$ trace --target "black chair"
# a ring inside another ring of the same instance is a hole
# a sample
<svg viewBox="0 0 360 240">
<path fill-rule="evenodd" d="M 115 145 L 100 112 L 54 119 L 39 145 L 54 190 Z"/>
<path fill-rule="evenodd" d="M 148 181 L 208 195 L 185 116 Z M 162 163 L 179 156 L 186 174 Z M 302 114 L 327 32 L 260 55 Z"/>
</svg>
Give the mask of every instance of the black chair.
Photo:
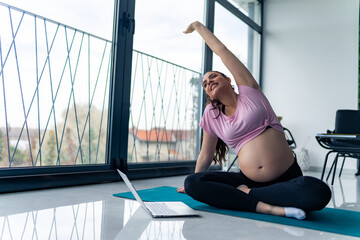
<svg viewBox="0 0 360 240">
<path fill-rule="evenodd" d="M 358 171 L 355 175 L 359 175 L 360 153 L 360 110 L 339 110 L 336 112 L 335 129 L 333 132 L 328 130 L 326 134 L 317 134 L 316 139 L 321 146 L 326 149 L 330 150 L 326 155 L 322 172 L 321 179 L 323 179 L 329 155 L 332 153 L 336 153 L 335 157 L 328 174 L 326 179 L 327 181 L 332 171 L 333 173 L 332 181 L 331 185 L 333 185 L 336 171 L 337 163 L 339 157 L 343 157 L 343 162 L 340 171 L 339 176 L 340 178 L 343 169 L 344 163 L 346 158 L 354 158 L 358 159 Z"/>
<path fill-rule="evenodd" d="M 294 152 L 294 148 L 295 150 L 297 146 L 294 138 L 292 134 L 289 129 L 285 128 L 283 128 L 284 130 L 285 137 L 290 148 L 295 158 L 296 158 L 296 153 Z M 238 157 L 239 156 L 236 156 L 230 165 L 227 169 L 227 172 L 229 172 L 231 168 L 236 161 Z"/>
<path fill-rule="evenodd" d="M 294 148 L 295 150 L 297 146 L 294 138 L 292 134 L 289 129 L 285 128 L 282 129 L 284 129 L 284 133 L 288 144 L 290 148 L 291 149 L 294 156 L 296 159 L 296 153 L 294 152 Z"/>
</svg>

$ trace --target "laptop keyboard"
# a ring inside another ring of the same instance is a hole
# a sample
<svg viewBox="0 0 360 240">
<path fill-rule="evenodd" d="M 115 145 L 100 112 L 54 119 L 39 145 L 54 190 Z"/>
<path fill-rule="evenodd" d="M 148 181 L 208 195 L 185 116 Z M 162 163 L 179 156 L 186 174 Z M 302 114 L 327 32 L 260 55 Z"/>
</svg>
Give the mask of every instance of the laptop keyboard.
<svg viewBox="0 0 360 240">
<path fill-rule="evenodd" d="M 150 210 L 152 212 L 156 214 L 176 214 L 176 212 L 168 207 L 165 203 L 151 202 L 146 202 L 145 204 Z"/>
</svg>

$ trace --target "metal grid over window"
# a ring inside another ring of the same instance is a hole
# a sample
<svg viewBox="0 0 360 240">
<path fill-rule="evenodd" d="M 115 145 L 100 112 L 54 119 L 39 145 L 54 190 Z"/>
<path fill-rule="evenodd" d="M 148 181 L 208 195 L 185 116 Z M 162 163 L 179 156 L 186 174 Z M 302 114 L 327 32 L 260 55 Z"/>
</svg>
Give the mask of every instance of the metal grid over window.
<svg viewBox="0 0 360 240">
<path fill-rule="evenodd" d="M 108 107 L 108 92 L 112 42 L 88 33 L 7 5 L 0 4 L 0 13 L 2 25 L 0 29 L 0 61 L 1 65 L 0 74 L 0 92 L 2 96 L 0 100 L 0 166 L 9 168 L 22 167 L 73 165 L 94 164 L 105 163 Z"/>
<path fill-rule="evenodd" d="M 130 101 L 131 105 L 130 109 L 129 130 L 128 157 L 128 163 L 141 163 L 165 161 L 173 161 L 194 160 L 196 157 L 196 134 L 198 126 L 199 96 L 199 85 L 200 73 L 191 70 L 169 62 L 165 60 L 137 51 L 133 51 L 133 66 L 132 81 Z"/>
</svg>

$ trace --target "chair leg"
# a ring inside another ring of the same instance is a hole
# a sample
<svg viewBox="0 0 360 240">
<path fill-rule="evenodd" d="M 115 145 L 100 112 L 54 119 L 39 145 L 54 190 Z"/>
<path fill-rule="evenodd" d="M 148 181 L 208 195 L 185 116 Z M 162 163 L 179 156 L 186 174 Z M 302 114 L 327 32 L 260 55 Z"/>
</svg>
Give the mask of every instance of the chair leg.
<svg viewBox="0 0 360 240">
<path fill-rule="evenodd" d="M 331 185 L 333 185 L 334 181 L 335 174 L 336 172 L 337 164 L 339 153 L 338 153 L 335 158 L 335 162 L 333 175 Z"/>
<path fill-rule="evenodd" d="M 335 164 L 335 158 L 334 160 L 329 171 L 327 176 L 326 180 L 327 182 L 333 169 Z"/>
<path fill-rule="evenodd" d="M 344 156 L 342 164 L 339 175 L 339 179 L 341 176 L 344 164 L 346 157 L 347 156 Z"/>
<path fill-rule="evenodd" d="M 227 172 L 229 172 L 231 168 L 237 159 L 238 157 L 237 155 L 235 158 L 229 167 L 228 166 Z"/>
<path fill-rule="evenodd" d="M 325 160 L 322 172 L 321 179 L 322 181 L 324 176 L 324 175 L 327 163 L 329 154 L 333 152 L 331 151 L 329 152 L 328 152 L 325 158 Z"/>
</svg>

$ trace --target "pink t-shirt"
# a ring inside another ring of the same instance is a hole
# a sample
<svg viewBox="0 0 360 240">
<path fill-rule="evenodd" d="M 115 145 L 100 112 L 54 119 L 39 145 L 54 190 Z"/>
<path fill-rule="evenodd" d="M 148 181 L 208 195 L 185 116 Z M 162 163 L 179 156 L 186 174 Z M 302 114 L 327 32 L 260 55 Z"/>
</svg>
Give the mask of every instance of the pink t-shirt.
<svg viewBox="0 0 360 240">
<path fill-rule="evenodd" d="M 235 149 L 237 154 L 244 145 L 259 135 L 269 126 L 279 131 L 283 132 L 283 128 L 280 123 L 270 104 L 265 96 L 261 91 L 245 85 L 238 86 L 239 92 L 237 106 L 235 113 L 231 116 L 227 116 L 221 112 L 218 118 L 215 117 L 219 114 L 218 109 L 213 109 L 212 105 L 208 104 L 205 109 L 199 126 L 209 134 L 214 137 L 219 137 L 230 147 Z"/>
</svg>

